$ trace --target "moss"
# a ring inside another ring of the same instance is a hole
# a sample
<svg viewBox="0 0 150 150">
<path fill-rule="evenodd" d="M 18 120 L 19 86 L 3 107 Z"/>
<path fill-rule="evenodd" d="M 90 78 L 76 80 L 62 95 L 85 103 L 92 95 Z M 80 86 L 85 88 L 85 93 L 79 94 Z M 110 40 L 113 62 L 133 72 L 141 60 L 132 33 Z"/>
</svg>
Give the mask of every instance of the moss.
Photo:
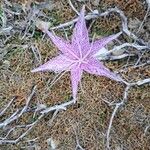
<svg viewBox="0 0 150 150">
<path fill-rule="evenodd" d="M 58 25 L 63 21 L 61 17 L 60 16 L 60 15 L 57 10 L 52 10 L 54 11 L 50 12 L 51 22 L 50 28 L 51 27 Z"/>
<path fill-rule="evenodd" d="M 37 29 L 34 33 L 33 37 L 36 41 L 37 40 L 41 39 L 43 35 L 42 31 L 37 31 Z"/>
<path fill-rule="evenodd" d="M 97 38 L 97 36 L 102 36 L 103 37 L 108 36 L 112 34 L 112 31 L 108 30 L 104 30 L 103 28 L 94 27 L 92 31 L 92 37 L 93 37 L 95 33 Z"/>
<path fill-rule="evenodd" d="M 21 55 L 24 50 L 23 48 L 15 48 L 17 49 L 13 48 L 15 49 L 10 49 L 6 56 L 4 58 L 8 60 L 14 59 L 14 57 L 18 56 L 18 58 L 20 54 Z"/>
</svg>

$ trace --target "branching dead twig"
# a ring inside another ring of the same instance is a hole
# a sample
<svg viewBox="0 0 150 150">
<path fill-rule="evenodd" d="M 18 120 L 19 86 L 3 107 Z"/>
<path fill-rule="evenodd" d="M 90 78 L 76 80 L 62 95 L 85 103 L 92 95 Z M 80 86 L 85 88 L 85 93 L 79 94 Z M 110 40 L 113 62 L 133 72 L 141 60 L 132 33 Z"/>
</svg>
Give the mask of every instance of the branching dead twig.
<svg viewBox="0 0 150 150">
<path fill-rule="evenodd" d="M 57 105 L 47 108 L 39 113 L 44 114 L 45 114 L 55 110 L 66 110 L 66 106 L 67 107 L 70 105 L 74 104 L 74 100 L 70 100 L 72 101 L 69 101 L 65 103 L 58 105 Z"/>
<path fill-rule="evenodd" d="M 18 109 L 14 114 L 10 115 L 12 116 L 10 117 L 1 123 L 0 124 L 0 128 L 2 128 L 6 126 L 17 119 L 19 119 L 23 114 L 24 113 L 25 113 L 29 105 L 29 103 L 31 100 L 35 92 L 36 86 L 34 86 L 30 95 L 27 99 L 26 104 L 22 110 L 21 109 L 20 113 L 18 113 L 19 111 Z"/>
<path fill-rule="evenodd" d="M 109 124 L 106 135 L 106 146 L 109 150 L 110 148 L 110 133 L 112 126 L 113 121 L 116 114 L 120 106 L 123 105 L 123 101 L 121 102 L 116 104 L 110 119 Z"/>
<path fill-rule="evenodd" d="M 125 81 L 124 83 L 127 85 L 124 91 L 124 93 L 122 101 L 118 103 L 114 104 L 107 102 L 110 106 L 115 105 L 115 107 L 111 116 L 108 127 L 106 134 L 106 148 L 109 150 L 110 148 L 110 133 L 112 126 L 112 125 L 114 118 L 115 117 L 118 110 L 122 105 L 124 105 L 127 100 L 129 90 L 132 88 L 130 87 L 137 86 L 135 85 L 139 86 L 150 83 L 150 78 L 142 80 L 141 80 L 134 83 L 128 83 Z"/>
<path fill-rule="evenodd" d="M 42 119 L 44 115 L 40 115 L 37 119 L 36 121 L 29 125 L 31 126 L 22 134 L 16 139 L 14 140 L 10 140 L 4 139 L 0 140 L 0 144 L 16 144 L 27 135 L 36 124 Z M 7 134 L 7 136 L 8 136 L 8 135 Z"/>
<path fill-rule="evenodd" d="M 146 13 L 142 22 L 140 25 L 140 26 L 137 32 L 140 32 L 141 29 L 148 16 L 150 9 L 150 1 L 148 0 L 146 0 L 148 7 Z"/>
<path fill-rule="evenodd" d="M 111 8 L 102 13 L 90 13 L 85 16 L 85 19 L 88 20 L 95 19 L 99 17 L 104 17 L 110 14 L 111 13 L 116 13 L 120 16 L 122 23 L 122 31 L 128 35 L 130 37 L 136 40 L 138 39 L 136 35 L 130 32 L 127 25 L 127 19 L 123 12 L 124 11 L 122 11 L 116 7 L 115 8 Z M 78 18 L 76 18 L 71 21 L 67 22 L 63 24 L 57 25 L 59 26 L 52 27 L 50 28 L 51 30 L 65 28 L 63 27 L 67 27 L 77 22 Z"/>
<path fill-rule="evenodd" d="M 74 12 L 79 15 L 79 13 L 72 3 L 71 0 L 68 0 L 68 2 Z"/>
<path fill-rule="evenodd" d="M 5 137 L 0 137 L 0 144 L 16 144 L 26 136 L 33 128 L 34 127 L 36 126 L 41 119 L 45 117 L 45 115 L 49 113 L 49 112 L 53 112 L 54 110 L 54 114 L 50 121 L 50 123 L 52 123 L 54 119 L 60 110 L 66 110 L 66 106 L 67 107 L 70 105 L 74 104 L 74 102 L 72 99 L 71 101 L 63 103 L 64 104 L 57 105 L 50 107 L 46 108 L 42 108 L 45 110 L 42 110 L 38 113 L 40 114 L 38 118 L 32 123 L 27 125 L 22 125 L 16 126 L 10 129 L 7 133 Z M 13 113 L 13 116 L 9 119 L 7 119 L 3 122 L 5 123 L 1 123 L 1 127 L 5 127 L 9 124 L 16 120 L 17 119 L 22 116 L 22 115 L 28 107 L 30 99 L 31 99 L 33 95 L 35 90 L 33 90 L 27 101 L 26 105 L 19 114 L 18 116 L 16 111 L 14 115 Z M 8 137 L 11 133 L 12 132 L 16 129 L 18 128 L 29 128 L 26 131 L 21 134 L 18 138 L 13 140 L 11 139 L 9 140 L 7 139 Z M 7 122 L 5 121 L 8 120 Z"/>
<path fill-rule="evenodd" d="M 150 123 L 145 129 L 144 132 L 144 136 L 145 136 L 147 132 L 150 127 Z"/>
<path fill-rule="evenodd" d="M 117 56 L 113 56 L 112 53 L 116 51 L 118 51 L 126 47 L 132 47 L 137 49 L 138 50 L 144 50 L 148 48 L 148 46 L 141 46 L 137 44 L 133 43 L 124 43 L 118 46 L 115 46 L 113 49 L 108 51 L 109 52 L 103 53 L 102 54 L 95 56 L 98 58 L 102 60 L 109 60 L 107 59 L 111 60 L 115 60 L 124 58 L 128 56 L 132 56 L 132 54 L 124 54 Z"/>
<path fill-rule="evenodd" d="M 75 150 L 81 149 L 79 150 L 86 150 L 80 145 L 77 132 L 74 125 L 72 125 L 73 130 L 75 134 L 76 140 L 76 146 Z"/>
<path fill-rule="evenodd" d="M 11 105 L 15 99 L 17 97 L 13 97 L 9 103 L 7 105 L 0 113 L 0 118 L 2 116 Z"/>
</svg>

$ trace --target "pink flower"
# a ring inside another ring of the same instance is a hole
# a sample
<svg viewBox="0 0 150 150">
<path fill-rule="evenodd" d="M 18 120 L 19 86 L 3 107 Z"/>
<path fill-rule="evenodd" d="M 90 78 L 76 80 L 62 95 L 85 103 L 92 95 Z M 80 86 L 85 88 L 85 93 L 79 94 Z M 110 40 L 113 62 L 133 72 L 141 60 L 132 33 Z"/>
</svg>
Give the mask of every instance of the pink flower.
<svg viewBox="0 0 150 150">
<path fill-rule="evenodd" d="M 71 78 L 73 97 L 75 103 L 76 101 L 77 92 L 78 88 L 78 85 L 81 80 L 81 78 L 83 71 L 88 72 L 88 73 L 97 75 L 104 76 L 117 81 L 121 81 L 121 78 L 104 66 L 98 59 L 94 57 L 94 53 L 95 54 L 102 48 L 111 41 L 117 38 L 121 33 L 120 33 L 103 38 L 104 39 L 97 40 L 91 43 L 89 41 L 88 32 L 85 21 L 84 16 L 84 12 L 85 8 L 83 7 L 78 20 L 75 26 L 73 33 L 72 40 L 70 41 L 63 40 L 63 39 L 49 32 L 47 28 L 43 29 L 44 32 L 48 34 L 52 41 L 58 48 L 62 53 L 56 57 L 55 57 L 44 64 L 33 70 L 32 71 L 32 72 L 45 71 L 52 71 L 56 72 L 69 71 L 71 72 Z"/>
</svg>

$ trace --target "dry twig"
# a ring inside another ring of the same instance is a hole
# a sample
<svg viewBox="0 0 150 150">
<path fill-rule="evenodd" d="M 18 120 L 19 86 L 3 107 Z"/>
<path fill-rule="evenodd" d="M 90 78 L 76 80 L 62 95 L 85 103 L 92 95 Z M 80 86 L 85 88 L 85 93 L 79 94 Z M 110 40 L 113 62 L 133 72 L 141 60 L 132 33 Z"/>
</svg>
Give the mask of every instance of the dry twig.
<svg viewBox="0 0 150 150">
<path fill-rule="evenodd" d="M 127 100 L 129 90 L 132 88 L 130 87 L 137 86 L 135 85 L 139 86 L 150 83 L 150 78 L 142 80 L 141 80 L 134 83 L 128 83 L 125 81 L 124 83 L 127 85 L 124 91 L 124 94 L 121 102 L 115 104 L 109 103 L 110 107 L 111 106 L 115 105 L 115 107 L 111 116 L 108 127 L 106 134 L 106 145 L 107 149 L 110 149 L 110 133 L 112 126 L 112 125 L 114 118 L 115 117 L 118 110 L 122 105 L 124 105 Z"/>
<path fill-rule="evenodd" d="M 66 110 L 66 107 L 75 103 L 74 102 L 72 99 L 71 101 L 63 103 L 63 104 L 52 106 L 53 107 L 43 108 L 39 113 L 40 115 L 39 116 L 33 123 L 26 125 L 21 125 L 15 126 L 8 131 L 5 137 L 0 137 L 0 144 L 16 144 L 22 140 L 33 128 L 34 127 L 36 126 L 41 119 L 45 117 L 49 112 L 53 112 L 54 110 L 54 114 L 50 121 L 50 123 L 52 123 L 54 119 L 60 110 Z M 13 114 L 14 115 L 10 117 L 0 124 L 1 126 L 0 125 L 1 129 L 2 127 L 6 127 L 6 126 L 22 116 L 23 114 L 27 109 L 29 105 L 29 103 L 35 91 L 36 86 L 32 89 L 34 89 L 28 99 L 26 105 L 18 115 L 18 111 Z M 27 130 L 21 134 L 18 138 L 13 140 L 11 139 L 9 140 L 8 138 L 11 133 L 18 128 L 27 128 Z M 35 111 L 37 110 L 35 109 L 34 109 Z"/>
</svg>

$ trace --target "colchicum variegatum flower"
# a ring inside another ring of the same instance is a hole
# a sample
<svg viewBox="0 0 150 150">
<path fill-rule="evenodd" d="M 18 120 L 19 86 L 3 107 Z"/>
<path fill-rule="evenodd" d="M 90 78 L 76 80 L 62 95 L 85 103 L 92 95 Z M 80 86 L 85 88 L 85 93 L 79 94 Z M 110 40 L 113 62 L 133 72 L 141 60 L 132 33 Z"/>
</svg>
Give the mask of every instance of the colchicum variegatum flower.
<svg viewBox="0 0 150 150">
<path fill-rule="evenodd" d="M 42 30 L 50 37 L 52 41 L 58 48 L 62 53 L 56 57 L 55 57 L 44 64 L 33 70 L 32 71 L 32 72 L 45 71 L 52 71 L 57 72 L 70 71 L 71 73 L 71 80 L 73 96 L 74 102 L 76 102 L 76 99 L 79 82 L 81 81 L 81 79 L 83 72 L 84 71 L 88 73 L 97 75 L 104 76 L 117 81 L 121 81 L 121 79 L 119 76 L 112 72 L 101 63 L 94 55 L 100 50 L 107 44 L 111 41 L 117 38 L 121 33 L 120 33 L 103 38 L 99 40 L 94 41 L 90 43 L 87 29 L 84 17 L 84 13 L 85 9 L 84 6 L 80 14 L 77 22 L 74 29 L 71 41 L 67 41 L 55 35 L 49 31 L 48 30 L 48 29 L 43 27 Z"/>
</svg>

